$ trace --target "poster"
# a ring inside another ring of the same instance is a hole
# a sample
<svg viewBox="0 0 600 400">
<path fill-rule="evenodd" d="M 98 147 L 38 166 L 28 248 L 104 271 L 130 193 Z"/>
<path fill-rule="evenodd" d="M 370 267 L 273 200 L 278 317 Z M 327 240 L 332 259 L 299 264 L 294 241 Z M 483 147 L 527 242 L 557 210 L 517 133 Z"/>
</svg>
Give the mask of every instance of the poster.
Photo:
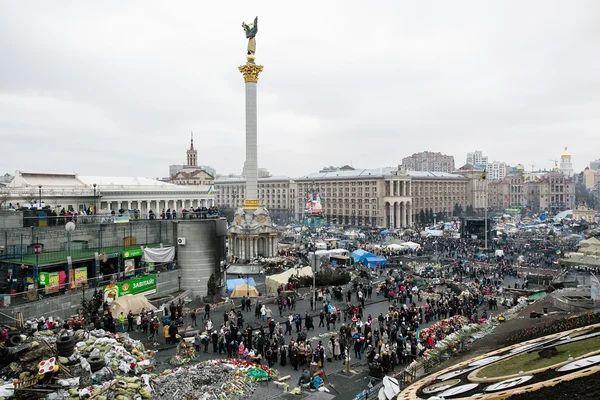
<svg viewBox="0 0 600 400">
<path fill-rule="evenodd" d="M 51 273 L 47 273 L 48 278 L 47 283 L 45 287 L 45 292 L 46 294 L 58 292 L 60 288 L 60 281 L 59 274 L 58 272 L 55 272 Z"/>
<path fill-rule="evenodd" d="M 88 277 L 87 272 L 87 267 L 79 267 L 81 268 L 76 268 L 74 271 L 74 276 L 75 286 L 80 287 L 87 283 L 87 279 Z"/>
<path fill-rule="evenodd" d="M 104 288 L 104 300 L 110 304 L 119 297 L 126 295 L 131 295 L 142 294 L 147 295 L 156 293 L 156 275 L 149 275 L 144 277 L 131 279 L 127 281 L 109 285 Z"/>
<path fill-rule="evenodd" d="M 134 275 L 135 271 L 135 259 L 125 259 L 124 262 L 124 270 L 125 276 L 130 276 Z"/>
</svg>

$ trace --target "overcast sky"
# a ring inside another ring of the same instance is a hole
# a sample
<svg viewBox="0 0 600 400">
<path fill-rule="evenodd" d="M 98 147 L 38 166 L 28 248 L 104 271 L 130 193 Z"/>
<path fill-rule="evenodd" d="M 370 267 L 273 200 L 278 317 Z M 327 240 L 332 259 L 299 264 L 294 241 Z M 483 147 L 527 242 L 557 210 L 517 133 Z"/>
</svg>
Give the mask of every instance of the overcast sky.
<svg viewBox="0 0 600 400">
<path fill-rule="evenodd" d="M 1 1 L 0 7 L 0 173 L 20 171 L 75 172 L 86 175 L 167 177 L 169 164 L 183 164 L 190 134 L 193 130 L 200 164 L 214 166 L 218 173 L 241 172 L 244 160 L 244 83 L 237 67 L 245 62 L 246 40 L 240 23 L 259 16 L 256 61 L 265 67 L 259 81 L 258 95 L 259 165 L 278 175 L 298 176 L 318 171 L 322 166 L 349 164 L 362 169 L 398 165 L 404 157 L 423 150 L 438 151 L 455 156 L 457 168 L 464 164 L 467 151 L 479 149 L 492 159 L 550 169 L 567 144 L 578 172 L 600 154 L 600 1 L 497 1 L 495 6 L 483 1 L 247 1 Z"/>
</svg>

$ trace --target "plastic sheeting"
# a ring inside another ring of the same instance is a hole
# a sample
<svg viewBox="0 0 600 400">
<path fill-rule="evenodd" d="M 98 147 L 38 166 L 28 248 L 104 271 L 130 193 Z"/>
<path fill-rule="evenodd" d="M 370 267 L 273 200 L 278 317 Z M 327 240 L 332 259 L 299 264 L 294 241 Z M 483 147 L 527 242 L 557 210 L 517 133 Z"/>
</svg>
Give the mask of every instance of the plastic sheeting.
<svg viewBox="0 0 600 400">
<path fill-rule="evenodd" d="M 171 262 L 174 260 L 175 252 L 175 248 L 172 246 L 167 246 L 169 247 L 144 248 L 143 260 L 144 262 L 163 263 Z"/>
</svg>

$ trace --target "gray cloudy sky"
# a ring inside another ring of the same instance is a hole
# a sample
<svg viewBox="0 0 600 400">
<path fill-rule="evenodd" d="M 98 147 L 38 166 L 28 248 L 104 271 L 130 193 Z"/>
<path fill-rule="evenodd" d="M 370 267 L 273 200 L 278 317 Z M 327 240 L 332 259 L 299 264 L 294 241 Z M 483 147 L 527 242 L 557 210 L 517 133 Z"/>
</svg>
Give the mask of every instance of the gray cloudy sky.
<svg viewBox="0 0 600 400">
<path fill-rule="evenodd" d="M 577 171 L 600 155 L 600 1 L 591 1 L 485 1 L 243 1 L 145 1 L 1 1 L 0 12 L 0 172 L 12 172 L 16 169 L 101 175 L 167 176 L 169 164 L 183 163 L 190 133 L 194 130 L 200 163 L 213 166 L 221 173 L 241 171 L 244 159 L 244 83 L 237 67 L 245 62 L 246 39 L 240 24 L 258 15 L 257 62 L 266 66 L 259 82 L 259 165 L 278 175 L 295 176 L 315 172 L 324 165 L 352 164 L 356 167 L 397 166 L 403 157 L 422 150 L 440 151 L 455 156 L 457 167 L 463 165 L 467 151 L 480 149 L 492 159 L 550 168 L 568 144 Z"/>
</svg>

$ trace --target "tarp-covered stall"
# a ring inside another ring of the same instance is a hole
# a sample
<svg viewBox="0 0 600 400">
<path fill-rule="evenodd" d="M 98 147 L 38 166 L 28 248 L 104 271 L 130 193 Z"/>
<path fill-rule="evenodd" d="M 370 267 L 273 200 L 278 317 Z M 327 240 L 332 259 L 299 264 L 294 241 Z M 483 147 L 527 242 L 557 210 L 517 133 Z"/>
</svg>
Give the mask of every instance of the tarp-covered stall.
<svg viewBox="0 0 600 400">
<path fill-rule="evenodd" d="M 385 258 L 376 256 L 367 256 L 362 260 L 363 264 L 364 264 L 370 267 L 383 266 L 387 264 L 387 260 Z"/>
<path fill-rule="evenodd" d="M 311 267 L 304 267 L 299 269 L 291 268 L 284 272 L 279 274 L 267 276 L 265 280 L 266 290 L 266 294 L 272 294 L 277 292 L 277 288 L 282 284 L 286 285 L 289 281 L 289 278 L 293 276 L 298 276 L 302 277 L 307 276 L 312 277 L 312 271 Z"/>
</svg>

